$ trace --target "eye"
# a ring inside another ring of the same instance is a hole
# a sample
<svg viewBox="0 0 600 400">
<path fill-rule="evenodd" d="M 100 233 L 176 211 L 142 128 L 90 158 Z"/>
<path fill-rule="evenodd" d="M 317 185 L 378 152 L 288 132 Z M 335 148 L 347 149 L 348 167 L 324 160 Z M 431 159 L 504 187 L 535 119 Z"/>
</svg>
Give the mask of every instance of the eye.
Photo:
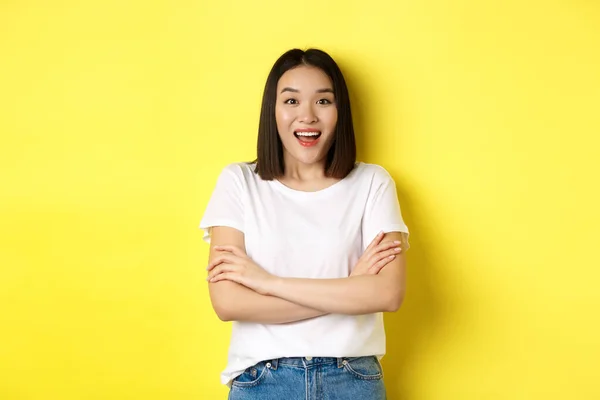
<svg viewBox="0 0 600 400">
<path fill-rule="evenodd" d="M 293 98 L 291 98 L 284 101 L 285 104 L 291 104 L 293 105 L 298 104 L 297 100 Z"/>
<path fill-rule="evenodd" d="M 321 105 L 325 105 L 332 104 L 332 102 L 328 99 L 323 98 L 323 99 L 318 100 L 317 103 L 317 104 Z"/>
</svg>

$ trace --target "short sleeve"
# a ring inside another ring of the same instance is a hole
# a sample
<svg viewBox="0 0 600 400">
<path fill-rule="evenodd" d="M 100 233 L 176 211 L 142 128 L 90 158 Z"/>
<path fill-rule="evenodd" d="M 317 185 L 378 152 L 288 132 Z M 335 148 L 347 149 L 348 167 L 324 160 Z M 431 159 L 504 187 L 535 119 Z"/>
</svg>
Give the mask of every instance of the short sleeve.
<svg viewBox="0 0 600 400">
<path fill-rule="evenodd" d="M 408 239 L 409 237 L 409 230 L 403 219 L 396 191 L 396 186 L 394 180 L 385 169 L 378 167 L 374 175 L 371 189 L 371 193 L 368 198 L 362 224 L 363 249 L 367 247 L 380 231 L 388 232 L 401 232 L 401 247 L 403 251 L 408 250 L 410 246 Z"/>
<path fill-rule="evenodd" d="M 203 240 L 209 243 L 210 241 L 211 228 L 217 226 L 227 226 L 238 230 L 244 233 L 244 213 L 243 200 L 244 188 L 242 171 L 238 165 L 233 164 L 224 168 L 218 178 L 217 182 L 199 226 L 204 231 Z"/>
</svg>

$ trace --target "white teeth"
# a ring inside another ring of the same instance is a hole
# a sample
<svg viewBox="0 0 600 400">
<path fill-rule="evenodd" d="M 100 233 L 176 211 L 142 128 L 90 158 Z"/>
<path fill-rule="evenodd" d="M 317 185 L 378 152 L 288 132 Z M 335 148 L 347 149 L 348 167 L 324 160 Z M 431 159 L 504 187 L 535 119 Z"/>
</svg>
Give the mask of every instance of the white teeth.
<svg viewBox="0 0 600 400">
<path fill-rule="evenodd" d="M 317 136 L 321 134 L 321 132 L 294 132 L 299 136 L 307 136 L 305 137 Z"/>
</svg>

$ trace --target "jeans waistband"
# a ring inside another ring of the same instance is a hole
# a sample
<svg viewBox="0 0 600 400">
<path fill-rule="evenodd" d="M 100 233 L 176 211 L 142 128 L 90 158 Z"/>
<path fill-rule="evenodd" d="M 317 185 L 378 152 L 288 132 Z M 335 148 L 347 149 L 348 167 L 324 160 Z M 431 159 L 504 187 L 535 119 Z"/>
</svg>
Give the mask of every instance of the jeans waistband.
<svg viewBox="0 0 600 400">
<path fill-rule="evenodd" d="M 335 364 L 339 368 L 343 367 L 347 361 L 347 358 L 333 357 L 287 357 L 285 358 L 281 358 L 270 360 L 271 368 L 276 369 L 280 365 L 295 366 L 293 367 L 307 368 L 313 366 L 320 365 Z"/>
</svg>

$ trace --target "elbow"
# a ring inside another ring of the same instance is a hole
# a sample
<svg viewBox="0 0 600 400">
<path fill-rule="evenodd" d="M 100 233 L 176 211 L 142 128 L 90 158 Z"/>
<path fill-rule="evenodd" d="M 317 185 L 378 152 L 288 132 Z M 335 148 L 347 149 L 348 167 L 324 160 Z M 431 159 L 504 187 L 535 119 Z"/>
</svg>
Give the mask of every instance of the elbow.
<svg viewBox="0 0 600 400">
<path fill-rule="evenodd" d="M 230 308 L 227 304 L 223 304 L 227 302 L 213 302 L 213 308 L 217 316 L 221 321 L 226 322 L 230 322 L 234 320 L 234 316 L 231 307 Z"/>
<path fill-rule="evenodd" d="M 386 299 L 384 306 L 384 312 L 395 312 L 399 310 L 403 302 L 404 298 L 404 291 L 400 290 L 393 290 L 390 294 Z"/>
<path fill-rule="evenodd" d="M 221 321 L 226 322 L 230 322 L 234 320 L 232 316 L 228 312 L 221 310 L 219 310 L 215 309 L 216 314 Z"/>
</svg>

